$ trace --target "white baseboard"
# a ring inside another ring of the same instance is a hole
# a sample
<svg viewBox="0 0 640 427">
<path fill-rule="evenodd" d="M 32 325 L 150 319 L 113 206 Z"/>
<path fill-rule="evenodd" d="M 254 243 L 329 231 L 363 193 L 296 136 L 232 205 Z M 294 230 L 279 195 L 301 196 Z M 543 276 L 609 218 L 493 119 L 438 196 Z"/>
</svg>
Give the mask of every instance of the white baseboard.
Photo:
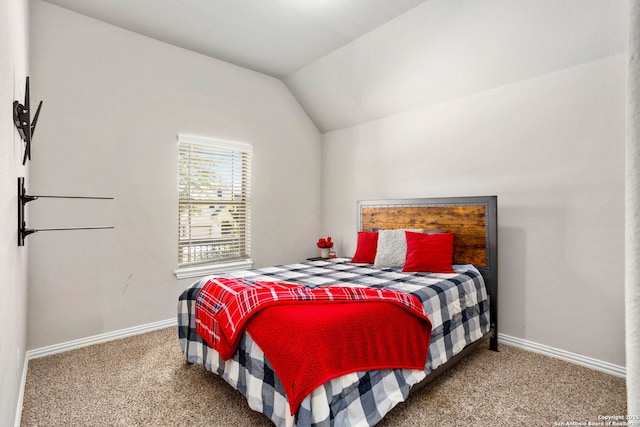
<svg viewBox="0 0 640 427">
<path fill-rule="evenodd" d="M 603 372 L 617 377 L 626 378 L 626 367 L 613 364 L 596 359 L 563 350 L 540 344 L 522 339 L 498 333 L 498 338 L 499 342 L 526 350 L 573 363 L 582 366 Z"/>
<path fill-rule="evenodd" d="M 177 325 L 177 318 L 174 318 L 124 329 L 88 337 L 36 349 L 27 351 L 25 357 L 30 360 L 84 347 L 136 335 L 145 333 Z"/>
<path fill-rule="evenodd" d="M 27 375 L 29 359 L 25 353 L 23 367 L 20 384 L 18 397 L 17 402 L 15 418 L 14 427 L 21 427 L 21 417 L 23 408 L 24 400 L 24 392 L 26 385 L 26 379 Z"/>
</svg>

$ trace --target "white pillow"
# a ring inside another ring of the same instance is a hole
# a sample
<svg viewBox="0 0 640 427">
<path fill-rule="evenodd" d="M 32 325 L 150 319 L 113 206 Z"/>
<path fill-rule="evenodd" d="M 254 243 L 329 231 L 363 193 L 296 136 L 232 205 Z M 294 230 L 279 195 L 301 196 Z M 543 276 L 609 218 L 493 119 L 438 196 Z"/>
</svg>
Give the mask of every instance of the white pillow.
<svg viewBox="0 0 640 427">
<path fill-rule="evenodd" d="M 401 268 L 405 265 L 407 247 L 405 231 L 422 233 L 424 229 L 397 229 L 393 230 L 380 230 L 378 235 L 377 250 L 374 265 L 375 268 Z"/>
</svg>

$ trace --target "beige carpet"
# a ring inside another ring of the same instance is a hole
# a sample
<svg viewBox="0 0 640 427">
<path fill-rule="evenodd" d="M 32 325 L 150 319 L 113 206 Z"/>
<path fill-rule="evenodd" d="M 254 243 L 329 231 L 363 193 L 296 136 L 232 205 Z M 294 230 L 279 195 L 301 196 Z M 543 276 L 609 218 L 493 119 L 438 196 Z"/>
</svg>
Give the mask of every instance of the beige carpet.
<svg viewBox="0 0 640 427">
<path fill-rule="evenodd" d="M 215 375 L 196 365 L 187 365 L 180 355 L 176 327 L 162 330 L 30 361 L 25 391 L 22 426 L 272 426 L 266 417 L 249 409 L 243 397 Z M 491 352 L 483 347 L 438 379 L 432 387 L 422 390 L 392 410 L 378 426 L 552 426 L 557 423 L 598 421 L 598 415 L 621 415 L 626 413 L 625 380 L 502 344 L 500 353 Z"/>
</svg>

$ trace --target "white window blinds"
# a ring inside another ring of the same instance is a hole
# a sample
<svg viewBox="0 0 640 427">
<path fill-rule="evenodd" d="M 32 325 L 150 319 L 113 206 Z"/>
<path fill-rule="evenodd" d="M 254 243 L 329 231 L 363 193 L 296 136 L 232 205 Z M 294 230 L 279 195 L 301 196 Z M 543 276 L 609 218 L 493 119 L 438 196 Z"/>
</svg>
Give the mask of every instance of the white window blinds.
<svg viewBox="0 0 640 427">
<path fill-rule="evenodd" d="M 250 179 L 252 146 L 248 144 L 225 141 L 187 135 L 179 135 L 179 203 L 178 258 L 179 266 L 224 262 L 249 258 L 250 254 Z"/>
</svg>

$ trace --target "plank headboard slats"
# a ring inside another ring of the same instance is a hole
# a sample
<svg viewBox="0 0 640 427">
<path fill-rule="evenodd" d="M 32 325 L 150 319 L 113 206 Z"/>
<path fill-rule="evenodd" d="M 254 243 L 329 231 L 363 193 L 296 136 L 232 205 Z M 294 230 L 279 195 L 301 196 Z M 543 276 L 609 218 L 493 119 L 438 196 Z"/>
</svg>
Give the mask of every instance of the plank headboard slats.
<svg viewBox="0 0 640 427">
<path fill-rule="evenodd" d="M 486 207 L 482 205 L 467 205 L 465 206 L 419 206 L 403 207 L 399 206 L 391 207 L 362 207 L 362 221 L 361 230 L 368 231 L 379 229 L 396 229 L 401 228 L 435 230 L 455 233 L 454 252 L 454 264 L 473 264 L 478 267 L 486 267 L 487 248 L 486 243 Z"/>
</svg>

